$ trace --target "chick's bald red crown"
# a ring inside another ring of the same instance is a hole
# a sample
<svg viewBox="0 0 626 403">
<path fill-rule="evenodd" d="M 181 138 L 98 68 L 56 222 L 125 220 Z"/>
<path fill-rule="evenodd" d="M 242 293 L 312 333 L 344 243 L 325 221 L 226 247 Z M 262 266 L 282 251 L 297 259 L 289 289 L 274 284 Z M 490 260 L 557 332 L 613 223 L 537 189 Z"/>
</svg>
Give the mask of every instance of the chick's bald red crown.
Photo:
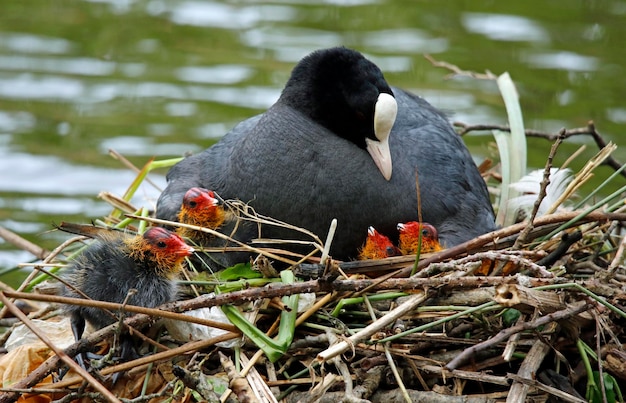
<svg viewBox="0 0 626 403">
<path fill-rule="evenodd" d="M 360 249 L 359 256 L 359 260 L 376 259 L 381 259 L 399 254 L 399 251 L 388 237 L 376 231 L 374 227 L 370 226 L 368 229 L 368 235 L 364 246 Z"/>
<path fill-rule="evenodd" d="M 398 223 L 397 228 L 400 233 L 399 240 L 399 248 L 402 254 L 404 255 L 417 253 L 418 247 L 422 253 L 438 252 L 443 249 L 439 242 L 437 230 L 429 223 L 409 222 L 407 223 Z"/>
<path fill-rule="evenodd" d="M 185 194 L 183 200 L 183 206 L 193 209 L 200 208 L 208 208 L 220 205 L 220 202 L 215 195 L 214 191 L 198 187 L 193 187 L 188 190 Z"/>
<path fill-rule="evenodd" d="M 194 251 L 192 247 L 186 244 L 180 236 L 172 232 L 160 227 L 150 227 L 143 235 L 144 240 L 149 244 L 151 248 L 155 249 L 164 253 L 171 253 L 183 257 L 191 255 Z"/>
<path fill-rule="evenodd" d="M 402 234 L 403 233 L 410 234 L 414 236 L 418 236 L 420 231 L 424 237 L 428 237 L 433 239 L 438 240 L 438 234 L 436 228 L 430 224 L 426 223 L 421 223 L 414 221 L 410 222 L 404 223 L 399 223 L 397 226 L 398 231 Z"/>
</svg>

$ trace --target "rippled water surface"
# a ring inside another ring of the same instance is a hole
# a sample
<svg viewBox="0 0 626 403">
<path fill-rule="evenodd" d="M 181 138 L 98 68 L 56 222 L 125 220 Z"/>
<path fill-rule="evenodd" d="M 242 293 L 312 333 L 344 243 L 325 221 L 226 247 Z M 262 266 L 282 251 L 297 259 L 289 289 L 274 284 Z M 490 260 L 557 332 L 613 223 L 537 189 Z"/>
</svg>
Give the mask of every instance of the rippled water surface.
<svg viewBox="0 0 626 403">
<path fill-rule="evenodd" d="M 69 221 L 87 222 L 110 211 L 108 205 L 96 197 L 101 190 L 122 194 L 136 175 L 107 154 L 112 148 L 140 167 L 152 157 L 163 159 L 206 148 L 239 121 L 267 108 L 276 100 L 295 62 L 312 50 L 341 44 L 360 50 L 380 66 L 391 84 L 414 90 L 434 104 L 452 113 L 454 121 L 503 124 L 507 121 L 495 83 L 462 78 L 446 79 L 447 71 L 433 67 L 423 56 L 425 52 L 467 70 L 509 72 L 518 86 L 527 127 L 548 131 L 583 126 L 592 119 L 606 138 L 625 144 L 626 117 L 624 68 L 626 61 L 624 48 L 626 3 L 619 1 L 518 2 L 381 0 L 241 1 L 108 0 L 72 1 L 25 0 L 4 2 L 0 16 L 0 225 L 50 249 L 63 237 L 49 230 L 52 222 Z M 488 134 L 465 137 L 476 159 L 497 158 Z M 14 267 L 18 262 L 29 261 L 33 257 L 0 240 L 0 268 Z M 582 142 L 589 145 L 577 167 L 597 150 L 588 138 L 574 138 L 563 146 L 556 162 L 563 162 Z M 530 166 L 543 167 L 550 144 L 544 140 L 530 139 Z M 135 197 L 137 205 L 153 205 L 160 190 L 146 184 Z M 157 186 L 164 186 L 164 169 L 150 176 Z M 626 162 L 626 152 L 620 149 L 615 157 Z"/>
</svg>

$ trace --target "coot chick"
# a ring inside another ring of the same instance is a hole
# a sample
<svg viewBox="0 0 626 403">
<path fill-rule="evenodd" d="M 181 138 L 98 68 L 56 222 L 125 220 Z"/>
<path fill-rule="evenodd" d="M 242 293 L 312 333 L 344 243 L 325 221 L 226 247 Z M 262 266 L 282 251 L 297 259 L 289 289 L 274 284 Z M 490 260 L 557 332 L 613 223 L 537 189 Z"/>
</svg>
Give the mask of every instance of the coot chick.
<svg viewBox="0 0 626 403">
<path fill-rule="evenodd" d="M 178 222 L 216 230 L 246 244 L 256 235 L 256 225 L 250 221 L 243 220 L 228 207 L 225 207 L 225 202 L 211 190 L 198 187 L 193 187 L 185 193 L 178 217 Z M 219 269 L 247 261 L 251 254 L 247 252 L 234 252 L 225 250 L 224 252 L 196 252 L 197 259 L 192 259 L 195 268 L 202 268 L 207 266 L 211 269 Z M 196 245 L 212 248 L 236 247 L 240 245 L 206 232 L 180 227 L 176 231 L 181 236 L 189 239 Z"/>
<path fill-rule="evenodd" d="M 407 255 L 416 254 L 417 252 L 421 234 L 421 253 L 428 253 L 440 251 L 442 248 L 439 242 L 437 230 L 431 225 L 427 223 L 421 223 L 414 221 L 412 222 L 404 223 L 400 223 L 396 226 L 400 234 L 399 239 L 399 248 L 402 255 Z"/>
<path fill-rule="evenodd" d="M 385 233 L 394 233 L 397 222 L 417 221 L 416 174 L 419 174 L 423 219 L 438 228 L 441 243 L 449 247 L 494 229 L 494 216 L 486 186 L 464 144 L 441 112 L 416 95 L 388 85 L 379 68 L 356 51 L 340 47 L 313 52 L 296 65 L 278 101 L 264 113 L 244 121 L 231 130 L 217 143 L 203 152 L 186 158 L 171 169 L 167 175 L 168 185 L 159 198 L 157 209 L 158 218 L 176 219 L 185 191 L 195 186 L 213 189 L 223 197 L 246 201 L 259 213 L 305 228 L 323 237 L 332 219 L 338 218 L 338 227 L 331 249 L 332 257 L 345 260 L 356 257 L 370 225 Z M 275 228 L 266 228 L 263 237 L 296 238 L 297 233 Z"/>
<path fill-rule="evenodd" d="M 360 249 L 358 258 L 359 260 L 378 259 L 383 259 L 389 257 L 400 255 L 399 251 L 388 237 L 375 230 L 375 228 L 370 226 L 368 229 L 368 235 L 362 248 Z"/>
<path fill-rule="evenodd" d="M 131 236 L 119 231 L 110 231 L 104 230 L 84 234 L 97 237 L 71 264 L 63 277 L 65 281 L 92 299 L 109 302 L 124 303 L 131 288 L 137 292 L 128 298 L 128 304 L 152 308 L 174 300 L 176 293 L 175 279 L 181 269 L 181 264 L 185 257 L 190 255 L 193 251 L 179 236 L 163 228 L 152 227 L 142 235 Z M 64 308 L 69 315 L 74 336 L 77 341 L 82 337 L 86 322 L 90 323 L 94 328 L 99 329 L 116 322 L 115 317 L 98 308 L 72 305 L 68 305 Z M 131 340 L 126 337 L 121 340 L 121 357 L 126 358 L 132 353 Z M 60 294 L 67 297 L 84 298 L 78 292 L 68 286 L 63 286 Z M 80 232 L 70 228 L 69 232 Z"/>
</svg>

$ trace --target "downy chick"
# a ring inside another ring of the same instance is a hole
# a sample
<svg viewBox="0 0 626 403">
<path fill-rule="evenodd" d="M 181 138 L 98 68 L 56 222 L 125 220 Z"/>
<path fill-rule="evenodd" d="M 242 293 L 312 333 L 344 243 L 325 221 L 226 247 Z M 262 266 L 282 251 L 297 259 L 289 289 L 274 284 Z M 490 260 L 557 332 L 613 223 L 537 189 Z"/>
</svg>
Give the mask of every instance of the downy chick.
<svg viewBox="0 0 626 403">
<path fill-rule="evenodd" d="M 68 284 L 79 290 L 93 300 L 122 303 L 126 300 L 130 290 L 135 289 L 135 293 L 128 297 L 128 304 L 152 308 L 174 300 L 176 293 L 175 279 L 181 269 L 181 264 L 185 257 L 190 255 L 193 251 L 178 235 L 163 228 L 153 227 L 149 229 L 142 235 L 132 236 L 122 232 L 105 230 L 94 232 L 93 227 L 81 226 L 93 229 L 82 231 L 78 225 L 61 225 L 60 229 L 97 238 L 71 264 L 63 277 Z M 65 309 L 70 316 L 73 334 L 77 341 L 82 337 L 86 322 L 99 329 L 114 323 L 117 319 L 104 310 L 92 307 L 69 305 Z M 130 338 L 126 337 L 121 340 L 122 358 L 126 358 L 132 353 L 132 344 Z M 83 298 L 77 291 L 64 285 L 60 294 L 66 297 Z"/>
</svg>

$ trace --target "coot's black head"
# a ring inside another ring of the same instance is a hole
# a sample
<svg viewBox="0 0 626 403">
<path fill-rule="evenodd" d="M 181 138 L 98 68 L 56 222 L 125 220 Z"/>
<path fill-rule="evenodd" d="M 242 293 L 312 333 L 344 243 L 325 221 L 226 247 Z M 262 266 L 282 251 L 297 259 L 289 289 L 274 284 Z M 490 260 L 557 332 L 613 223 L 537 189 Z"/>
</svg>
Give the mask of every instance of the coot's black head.
<svg viewBox="0 0 626 403">
<path fill-rule="evenodd" d="M 387 141 L 396 116 L 397 106 L 391 89 L 379 68 L 357 51 L 341 47 L 315 51 L 307 56 L 296 65 L 281 95 L 281 101 L 300 111 L 339 136 L 352 142 L 359 147 L 368 151 L 385 178 L 391 178 L 391 160 Z"/>
</svg>

